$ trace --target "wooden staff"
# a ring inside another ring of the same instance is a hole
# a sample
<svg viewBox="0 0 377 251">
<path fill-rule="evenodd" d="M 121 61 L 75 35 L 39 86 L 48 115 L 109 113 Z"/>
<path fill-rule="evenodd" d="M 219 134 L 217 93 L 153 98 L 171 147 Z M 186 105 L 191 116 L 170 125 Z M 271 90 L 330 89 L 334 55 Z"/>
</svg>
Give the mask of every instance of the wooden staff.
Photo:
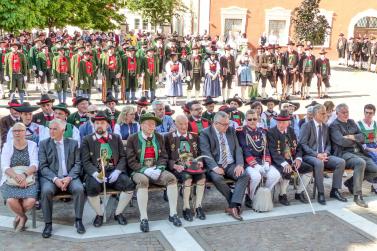
<svg viewBox="0 0 377 251">
<path fill-rule="evenodd" d="M 106 205 L 107 197 L 106 184 L 105 180 L 106 176 L 105 169 L 104 159 L 101 157 L 100 156 L 101 167 L 101 171 L 103 175 L 103 195 L 104 193 L 103 200 L 103 211 L 104 217 L 103 215 L 104 221 L 105 224 L 106 222 Z"/>
<path fill-rule="evenodd" d="M 122 78 L 121 83 L 121 96 L 122 102 L 124 105 L 125 101 L 125 83 L 126 85 L 125 80 L 125 78 Z"/>
<path fill-rule="evenodd" d="M 106 79 L 104 75 L 102 78 L 102 101 L 105 102 L 107 94 Z"/>
</svg>

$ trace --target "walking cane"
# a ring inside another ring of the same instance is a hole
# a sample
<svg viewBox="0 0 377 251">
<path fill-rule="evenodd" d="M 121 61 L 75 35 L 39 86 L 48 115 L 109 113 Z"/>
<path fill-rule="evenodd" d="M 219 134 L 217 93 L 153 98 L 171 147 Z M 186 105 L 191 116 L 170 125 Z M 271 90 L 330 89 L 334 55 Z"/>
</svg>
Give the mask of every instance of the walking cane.
<svg viewBox="0 0 377 251">
<path fill-rule="evenodd" d="M 102 157 L 100 158 L 101 164 L 101 171 L 103 175 L 103 181 L 104 179 L 103 186 L 103 194 L 104 192 L 103 201 L 103 213 L 104 223 L 106 223 L 106 205 L 107 197 L 106 184 L 105 180 L 104 180 L 106 176 L 105 169 L 104 159 Z"/>
<path fill-rule="evenodd" d="M 305 185 L 304 184 L 302 179 L 300 175 L 296 166 L 293 161 L 292 157 L 290 154 L 290 158 L 292 162 L 292 164 L 294 168 L 294 170 L 298 176 L 300 181 L 303 186 L 304 190 L 309 202 L 311 208 L 314 215 L 316 214 L 313 206 L 309 195 Z"/>
</svg>

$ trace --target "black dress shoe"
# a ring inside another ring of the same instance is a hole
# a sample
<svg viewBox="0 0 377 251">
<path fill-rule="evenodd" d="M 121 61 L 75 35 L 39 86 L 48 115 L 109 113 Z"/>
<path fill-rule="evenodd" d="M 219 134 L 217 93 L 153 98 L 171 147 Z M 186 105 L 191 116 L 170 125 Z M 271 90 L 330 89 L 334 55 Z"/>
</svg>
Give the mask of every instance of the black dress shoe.
<svg viewBox="0 0 377 251">
<path fill-rule="evenodd" d="M 364 201 L 362 196 L 361 195 L 359 196 L 354 196 L 354 202 L 359 206 L 364 208 L 368 208 L 368 204 Z"/>
<path fill-rule="evenodd" d="M 149 232 L 149 223 L 147 219 L 142 219 L 140 223 L 140 230 L 143 232 Z"/>
<path fill-rule="evenodd" d="M 183 213 L 183 218 L 187 221 L 191 222 L 193 221 L 193 217 L 191 209 L 184 209 L 182 213 Z"/>
<path fill-rule="evenodd" d="M 96 216 L 93 223 L 94 227 L 101 227 L 103 223 L 103 216 L 97 215 Z"/>
<path fill-rule="evenodd" d="M 281 205 L 289 206 L 290 204 L 289 202 L 286 194 L 282 194 L 284 195 L 279 195 L 279 203 L 283 204 Z"/>
<path fill-rule="evenodd" d="M 245 201 L 245 206 L 249 208 L 252 208 L 252 202 L 251 198 L 247 195 L 246 194 Z"/>
<path fill-rule="evenodd" d="M 330 198 L 334 198 L 342 202 L 347 202 L 347 199 L 344 197 L 342 195 L 337 189 L 332 189 L 334 190 L 331 190 L 330 194 Z"/>
<path fill-rule="evenodd" d="M 82 234 L 83 234 L 87 231 L 86 230 L 82 222 L 82 220 L 77 220 L 75 221 L 75 225 L 77 232 L 77 233 Z"/>
<path fill-rule="evenodd" d="M 326 202 L 324 193 L 318 193 L 318 199 L 317 199 L 319 204 L 324 205 L 326 205 Z"/>
<path fill-rule="evenodd" d="M 127 224 L 127 220 L 125 216 L 124 216 L 122 213 L 118 215 L 114 215 L 114 220 L 118 222 L 118 224 L 122 225 L 126 225 Z"/>
<path fill-rule="evenodd" d="M 371 185 L 371 192 L 377 194 L 377 189 L 373 187 L 375 186 Z"/>
<path fill-rule="evenodd" d="M 196 217 L 200 219 L 201 220 L 205 220 L 206 218 L 206 216 L 203 209 L 201 208 L 203 207 L 199 207 L 197 208 L 196 209 Z"/>
<path fill-rule="evenodd" d="M 351 177 L 344 182 L 344 184 L 348 189 L 351 194 L 353 194 L 353 176 Z"/>
<path fill-rule="evenodd" d="M 176 214 L 172 216 L 169 216 L 168 220 L 173 223 L 174 226 L 178 227 L 182 226 L 182 223 L 177 214 Z"/>
<path fill-rule="evenodd" d="M 49 238 L 51 237 L 52 229 L 52 223 L 46 223 L 42 235 L 43 238 Z"/>
<path fill-rule="evenodd" d="M 295 199 L 301 201 L 301 202 L 306 204 L 307 202 L 308 204 L 308 201 L 305 195 L 304 191 L 300 192 L 302 193 L 295 193 Z"/>
</svg>

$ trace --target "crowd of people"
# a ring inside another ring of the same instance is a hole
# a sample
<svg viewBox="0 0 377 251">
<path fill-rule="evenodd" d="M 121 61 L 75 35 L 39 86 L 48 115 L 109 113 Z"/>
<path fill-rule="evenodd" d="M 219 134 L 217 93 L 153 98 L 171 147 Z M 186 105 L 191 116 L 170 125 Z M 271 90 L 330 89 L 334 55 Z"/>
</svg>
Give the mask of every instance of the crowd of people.
<svg viewBox="0 0 377 251">
<path fill-rule="evenodd" d="M 256 194 L 262 186 L 271 191 L 278 187 L 278 202 L 286 206 L 290 205 L 287 193 L 291 178 L 297 174 L 300 178 L 294 199 L 307 204 L 309 199 L 306 189 L 314 175 L 318 203 L 325 205 L 324 169 L 333 170 L 332 185 L 329 196 L 343 202 L 348 201 L 341 192 L 344 167 L 353 168 L 353 175 L 344 182 L 357 206 L 368 207 L 362 195 L 362 183 L 364 179 L 371 183 L 371 191 L 377 194 L 377 124 L 373 119 L 376 109 L 372 104 L 364 105 L 364 120 L 357 122 L 349 118 L 348 106 L 327 101 L 322 104 L 313 101 L 307 107 L 307 115 L 300 119 L 295 113 L 301 104 L 289 100 L 291 95 L 301 95 L 301 99 L 309 99 L 309 89 L 312 78 L 316 76 L 319 97 L 326 98 L 331 74 L 329 61 L 322 49 L 317 60 L 312 53 L 312 45 L 298 43 L 295 51 L 293 42 L 288 43 L 286 52 L 281 53 L 279 44 L 260 46 L 255 57 L 247 46 L 246 36 L 242 35 L 239 45 L 232 38 L 212 40 L 209 35 L 177 37 L 175 33 L 168 37 L 146 33 L 119 35 L 100 33 L 75 33 L 73 37 L 64 32 L 47 34 L 39 33 L 32 41 L 30 34 L 24 33 L 17 37 L 10 35 L 0 42 L 2 54 L 1 81 L 10 85 L 9 115 L 0 119 L 1 146 L 1 191 L 6 204 L 15 213 L 14 226 L 15 231 L 24 231 L 27 220 L 26 212 L 37 205 L 42 209 L 45 225 L 42 236 L 48 239 L 52 234 L 53 196 L 64 191 L 73 195 L 76 231 L 82 235 L 86 231 L 82 219 L 86 198 L 96 214 L 92 224 L 97 228 L 103 225 L 105 214 L 100 195 L 108 188 L 119 192 L 114 218 L 120 225 L 128 224 L 124 212 L 135 194 L 140 216 L 140 230 L 149 232 L 148 210 L 148 191 L 151 184 L 165 187 L 169 205 L 168 221 L 178 228 L 183 224 L 177 212 L 178 186 L 182 187 L 183 206 L 182 215 L 184 220 L 207 219 L 202 203 L 206 181 L 211 181 L 227 202 L 226 213 L 238 220 L 242 220 L 242 204 L 258 211 Z M 24 101 L 26 86 L 34 77 L 41 90 L 41 97 L 36 106 Z M 177 105 L 176 97 L 183 96 L 183 82 L 187 87 L 187 102 L 182 106 L 183 114 L 172 117 L 175 111 L 168 105 Z M 93 87 L 102 91 L 103 110 L 90 101 Z M 161 83 L 165 84 L 168 103 L 156 97 L 156 89 Z M 71 113 L 66 101 L 69 88 L 73 96 L 73 105 L 77 111 Z M 230 96 L 234 81 L 242 88 L 238 95 Z M 255 94 L 255 83 L 262 82 L 262 92 L 259 98 Z M 268 95 L 265 88 L 268 79 L 275 92 Z M 116 110 L 120 100 L 127 102 L 121 111 Z M 240 110 L 240 106 L 250 106 L 245 114 Z M 282 92 L 274 97 L 279 92 L 277 85 L 279 78 Z M 51 95 L 56 91 L 58 103 Z M 228 184 L 228 179 L 234 182 L 232 189 Z M 192 207 L 189 199 L 195 194 Z M 216 103 L 222 104 L 215 112 Z M 135 95 L 141 89 L 141 97 Z M 322 94 L 322 83 L 326 88 Z M 14 97 L 18 91 L 19 100 Z"/>
<path fill-rule="evenodd" d="M 75 226 L 79 234 L 85 233 L 82 217 L 86 197 L 96 214 L 93 225 L 99 228 L 104 222 L 104 212 L 100 196 L 106 187 L 120 192 L 113 220 L 124 226 L 128 222 L 123 213 L 135 193 L 140 215 L 140 229 L 144 232 L 149 232 L 148 209 L 148 189 L 151 184 L 165 187 L 169 205 L 169 222 L 178 227 L 183 225 L 177 213 L 178 185 L 182 187 L 183 206 L 182 215 L 186 221 L 193 221 L 194 217 L 205 221 L 206 214 L 202 204 L 206 181 L 211 181 L 228 203 L 225 212 L 238 220 L 242 220 L 241 204 L 256 210 L 256 195 L 262 179 L 266 179 L 264 186 L 271 192 L 277 186 L 279 191 L 278 202 L 287 207 L 290 203 L 287 194 L 290 180 L 295 173 L 300 175 L 300 183 L 295 192 L 295 199 L 303 203 L 308 203 L 308 195 L 304 192 L 314 175 L 318 203 L 325 205 L 324 169 L 333 170 L 332 186 L 329 196 L 343 202 L 348 201 L 342 194 L 342 178 L 346 166 L 353 169 L 353 175 L 344 182 L 357 206 L 368 207 L 362 195 L 362 183 L 364 179 L 371 183 L 371 190 L 377 194 L 377 143 L 377 125 L 373 118 L 376 109 L 371 103 L 364 107 L 365 118 L 357 123 L 349 117 L 348 105 L 344 104 L 335 105 L 330 101 L 320 104 L 314 101 L 307 106 L 308 112 L 305 118 L 299 119 L 294 113 L 299 107 L 299 103 L 268 98 L 252 100 L 246 104 L 237 96 L 229 99 L 215 111 L 216 101 L 209 96 L 204 100 L 187 102 L 182 108 L 184 113 L 172 118 L 173 110 L 161 100 L 154 100 L 151 104 L 145 96 L 135 101 L 136 105 L 126 105 L 120 112 L 116 108 L 118 100 L 109 94 L 104 102 L 106 108 L 102 111 L 85 97 L 78 96 L 73 105 L 78 109 L 72 114 L 64 103 L 54 104 L 55 100 L 47 94 L 43 94 L 37 106 L 12 100 L 8 104 L 9 114 L 0 120 L 0 126 L 2 143 L 1 164 L 2 173 L 1 188 L 2 195 L 8 206 L 15 214 L 14 227 L 16 231 L 23 231 L 27 220 L 26 212 L 37 204 L 42 208 L 45 226 L 42 236 L 48 239 L 52 233 L 53 196 L 64 191 L 73 195 L 75 215 Z M 243 105 L 250 105 L 250 109 L 245 114 L 238 109 Z M 226 180 L 233 180 L 234 188 L 230 188 Z M 189 200 L 194 193 L 195 199 L 192 207 Z M 35 113 L 39 108 L 43 111 Z"/>
<path fill-rule="evenodd" d="M 372 35 L 368 37 L 368 35 L 361 36 L 361 34 L 355 37 L 345 38 L 343 33 L 340 33 L 337 43 L 337 49 L 339 62 L 338 63 L 339 65 L 343 65 L 369 71 L 372 72 L 377 73 L 376 63 L 377 55 L 377 49 L 376 38 Z"/>
<path fill-rule="evenodd" d="M 329 98 L 328 92 L 331 74 L 329 60 L 324 49 L 320 50 L 318 59 L 312 53 L 313 47 L 309 42 L 296 44 L 290 40 L 287 44 L 270 44 L 261 43 L 254 52 L 248 45 L 246 34 L 241 34 L 236 40 L 231 32 L 226 36 L 193 35 L 179 36 L 175 33 L 167 35 L 158 33 L 140 32 L 136 34 L 133 30 L 126 34 L 76 32 L 72 35 L 60 31 L 48 33 L 40 32 L 32 34 L 25 32 L 17 36 L 8 33 L 0 42 L 0 55 L 2 59 L 0 67 L 1 96 L 5 96 L 3 85 L 8 85 L 10 101 L 18 93 L 22 104 L 27 91 L 29 83 L 34 83 L 41 93 L 56 93 L 60 103 L 67 103 L 67 93 L 72 93 L 72 97 L 81 96 L 91 99 L 92 87 L 102 92 L 102 100 L 110 93 L 116 98 L 128 103 L 133 103 L 137 100 L 136 93 L 141 90 L 140 96 L 146 96 L 152 100 L 156 99 L 156 89 L 160 86 L 165 86 L 164 95 L 168 97 L 171 105 L 176 105 L 176 97 L 183 97 L 184 89 L 188 99 L 210 96 L 224 101 L 231 97 L 231 92 L 238 93 L 244 100 L 253 96 L 267 97 L 272 96 L 282 100 L 290 99 L 292 95 L 300 95 L 301 99 L 310 99 L 309 92 L 313 77 L 317 80 L 318 98 Z M 274 92 L 266 91 L 267 79 Z"/>
</svg>

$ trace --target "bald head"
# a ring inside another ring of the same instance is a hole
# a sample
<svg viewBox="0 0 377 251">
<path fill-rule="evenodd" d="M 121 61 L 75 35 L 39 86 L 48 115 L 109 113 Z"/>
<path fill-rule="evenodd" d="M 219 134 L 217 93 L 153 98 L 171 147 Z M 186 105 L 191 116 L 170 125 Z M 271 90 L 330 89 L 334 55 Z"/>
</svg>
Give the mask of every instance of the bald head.
<svg viewBox="0 0 377 251">
<path fill-rule="evenodd" d="M 178 132 L 181 134 L 186 134 L 188 129 L 188 118 L 184 115 L 178 115 L 175 120 L 176 127 Z"/>
</svg>

